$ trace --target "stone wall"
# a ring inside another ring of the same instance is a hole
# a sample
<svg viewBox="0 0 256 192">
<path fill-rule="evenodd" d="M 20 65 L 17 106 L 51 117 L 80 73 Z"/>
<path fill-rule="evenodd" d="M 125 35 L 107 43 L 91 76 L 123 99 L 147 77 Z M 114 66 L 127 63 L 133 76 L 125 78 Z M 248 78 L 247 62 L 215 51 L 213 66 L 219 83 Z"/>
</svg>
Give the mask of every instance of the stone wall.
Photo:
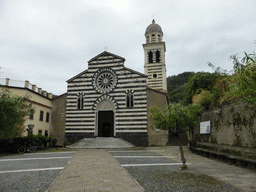
<svg viewBox="0 0 256 192">
<path fill-rule="evenodd" d="M 50 130 L 51 137 L 52 136 L 58 140 L 57 143 L 58 146 L 64 146 L 65 125 L 66 111 L 66 104 L 67 94 L 63 94 L 52 100 L 52 120 Z"/>
<path fill-rule="evenodd" d="M 149 145 L 154 146 L 162 145 L 166 145 L 168 141 L 168 131 L 166 130 L 161 130 L 154 127 L 151 121 L 152 121 L 149 117 L 148 119 L 148 135 Z M 153 106 L 157 106 L 161 108 L 164 108 L 167 104 L 167 97 L 165 93 L 148 87 L 147 90 L 147 97 L 148 109 L 149 110 L 149 107 Z M 149 114 L 149 112 L 148 110 L 148 114 Z"/>
<path fill-rule="evenodd" d="M 256 148 L 256 124 L 255 126 L 256 120 L 256 110 L 249 110 L 247 106 L 243 104 L 230 104 L 232 105 L 227 105 L 220 107 L 222 108 L 217 108 L 211 111 L 203 112 L 201 122 L 210 121 L 210 125 L 211 129 L 210 134 L 200 134 L 200 127 L 195 128 L 194 137 L 197 142 L 205 143 L 210 144 L 216 144 L 223 148 L 223 146 L 230 146 L 229 148 L 233 146 L 233 148 L 237 147 L 248 148 Z"/>
</svg>

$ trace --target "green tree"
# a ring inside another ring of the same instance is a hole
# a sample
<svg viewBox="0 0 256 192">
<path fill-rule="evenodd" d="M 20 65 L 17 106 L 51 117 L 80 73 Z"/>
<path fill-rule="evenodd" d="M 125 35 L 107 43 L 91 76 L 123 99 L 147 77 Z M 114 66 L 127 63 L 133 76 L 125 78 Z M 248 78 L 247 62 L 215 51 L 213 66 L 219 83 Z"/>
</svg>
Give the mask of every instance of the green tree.
<svg viewBox="0 0 256 192">
<path fill-rule="evenodd" d="M 233 83 L 233 85 L 231 89 L 231 92 L 232 96 L 238 96 L 243 102 L 248 104 L 252 107 L 256 107 L 256 53 L 250 54 L 245 53 L 245 57 L 240 60 L 238 58 L 236 55 L 230 57 L 233 59 L 234 67 Z"/>
<path fill-rule="evenodd" d="M 216 77 L 216 82 L 211 92 L 214 93 L 215 100 L 218 100 L 220 105 L 223 101 L 235 101 L 233 100 L 241 101 L 247 104 L 251 107 L 255 108 L 256 106 L 256 53 L 250 54 L 245 53 L 245 55 L 241 60 L 235 55 L 231 56 L 234 65 L 233 68 L 234 70 L 229 72 L 220 68 L 221 67 L 216 68 L 213 64 L 209 63 L 209 66 L 215 70 Z M 221 102 L 220 97 L 222 100 Z"/>
<path fill-rule="evenodd" d="M 185 98 L 186 94 L 186 86 L 188 82 L 189 77 L 195 74 L 193 73 L 195 72 L 185 72 L 180 74 L 167 77 L 167 85 L 169 101 L 172 103 L 176 103 L 183 102 Z"/>
<path fill-rule="evenodd" d="M 12 95 L 9 91 L 5 90 L 1 92 L 0 93 L 0 139 L 5 138 L 13 138 L 19 136 L 22 131 L 24 130 L 24 123 L 29 114 L 33 113 L 32 107 L 32 103 L 29 102 L 29 98 L 28 96 L 24 96 Z"/>
<path fill-rule="evenodd" d="M 184 103 L 189 104 L 193 103 L 192 102 L 192 99 L 194 95 L 198 94 L 203 90 L 207 91 L 211 91 L 213 88 L 216 82 L 216 77 L 218 76 L 214 73 L 204 72 L 199 72 L 190 77 L 186 88 L 186 97 Z"/>
<path fill-rule="evenodd" d="M 192 104 L 187 106 L 181 105 L 183 104 L 178 103 L 178 104 L 166 106 L 162 111 L 159 107 L 155 106 L 151 107 L 150 110 L 150 117 L 154 126 L 160 129 L 167 130 L 169 131 L 169 135 L 171 134 L 177 137 L 178 137 L 179 141 L 181 157 L 181 160 L 183 164 L 182 168 L 184 169 L 187 168 L 186 161 L 184 154 L 182 145 L 179 136 L 180 133 L 191 130 L 198 124 L 200 120 L 200 116 L 202 109 L 200 106 Z"/>
</svg>

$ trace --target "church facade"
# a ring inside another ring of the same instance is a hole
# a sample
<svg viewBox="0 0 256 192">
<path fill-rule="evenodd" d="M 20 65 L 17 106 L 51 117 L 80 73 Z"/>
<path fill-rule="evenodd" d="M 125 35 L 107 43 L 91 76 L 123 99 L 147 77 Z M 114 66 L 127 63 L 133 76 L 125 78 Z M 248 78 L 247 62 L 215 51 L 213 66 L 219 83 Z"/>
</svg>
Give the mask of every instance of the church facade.
<svg viewBox="0 0 256 192">
<path fill-rule="evenodd" d="M 81 140 L 82 138 L 99 137 L 114 137 L 121 138 L 137 146 L 158 145 L 164 145 L 167 141 L 167 132 L 159 130 L 151 125 L 148 115 L 148 108 L 153 105 L 157 105 L 163 107 L 167 105 L 166 85 L 166 81 L 164 57 L 165 47 L 161 41 L 158 42 L 146 40 L 146 45 L 143 45 L 147 58 L 145 58 L 145 74 L 135 71 L 124 66 L 125 59 L 112 53 L 105 51 L 88 61 L 88 69 L 75 76 L 67 81 L 68 85 L 67 96 L 65 134 L 66 139 L 72 143 Z M 150 35 L 154 34 L 157 35 L 162 31 L 159 25 L 152 23 L 150 29 Z M 147 34 L 148 27 L 145 35 L 149 35 Z M 156 63 L 156 67 L 152 66 Z"/>
</svg>

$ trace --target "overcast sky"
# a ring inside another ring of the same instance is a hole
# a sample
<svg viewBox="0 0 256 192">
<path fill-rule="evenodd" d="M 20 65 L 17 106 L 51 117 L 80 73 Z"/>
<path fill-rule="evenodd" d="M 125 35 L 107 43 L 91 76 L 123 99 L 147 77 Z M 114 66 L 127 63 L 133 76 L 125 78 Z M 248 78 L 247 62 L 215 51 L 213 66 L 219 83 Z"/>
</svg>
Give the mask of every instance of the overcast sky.
<svg viewBox="0 0 256 192">
<path fill-rule="evenodd" d="M 231 71 L 233 65 L 229 58 L 232 55 L 237 54 L 242 58 L 245 52 L 251 53 L 255 51 L 256 29 L 256 0 L 148 0 L 93 0 L 0 0 L 0 78 L 8 78 L 16 80 L 27 80 L 41 88 L 54 94 L 61 94 L 66 92 L 66 81 L 89 67 L 87 62 L 95 56 L 106 50 L 126 59 L 125 66 L 134 70 L 144 73 L 144 54 L 142 45 L 146 41 L 144 36 L 146 28 L 151 23 L 153 18 L 161 26 L 164 35 L 163 40 L 166 44 L 166 56 L 167 76 L 177 75 L 186 71 L 213 71 L 208 66 L 207 61 Z"/>
</svg>

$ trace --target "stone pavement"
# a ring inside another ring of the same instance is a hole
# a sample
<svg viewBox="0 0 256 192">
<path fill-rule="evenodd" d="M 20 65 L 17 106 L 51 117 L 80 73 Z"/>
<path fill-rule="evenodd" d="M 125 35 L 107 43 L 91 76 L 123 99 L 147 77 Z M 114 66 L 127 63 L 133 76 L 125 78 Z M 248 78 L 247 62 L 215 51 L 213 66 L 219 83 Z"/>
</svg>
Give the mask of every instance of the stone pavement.
<svg viewBox="0 0 256 192">
<path fill-rule="evenodd" d="M 120 165 L 107 150 L 101 149 L 79 149 L 73 157 L 70 162 L 57 178 L 55 180 L 50 187 L 49 192 L 97 192 L 114 191 L 118 192 L 122 191 L 133 192 L 139 192 L 144 191 L 142 187 L 132 178 L 124 168 L 120 166 Z"/>
<path fill-rule="evenodd" d="M 79 191 L 83 192 L 114 191 L 124 191 L 131 192 L 144 191 L 143 189 L 114 158 L 106 149 L 78 149 L 77 153 L 73 157 L 70 162 L 52 184 L 48 192 L 63 191 Z M 185 157 L 187 159 L 189 170 L 187 171 L 192 172 L 201 173 L 215 178 L 228 183 L 244 191 L 256 191 L 256 172 L 243 168 L 213 160 L 191 153 L 187 147 L 184 147 Z M 179 148 L 175 146 L 165 146 L 163 147 L 148 147 L 143 150 L 150 150 L 166 156 L 173 156 L 172 159 L 176 161 L 180 162 L 180 155 Z"/>
<path fill-rule="evenodd" d="M 197 155 L 193 153 L 186 147 L 184 147 L 185 157 L 188 163 L 192 163 L 188 165 L 190 171 L 200 172 L 201 173 L 215 178 L 228 183 L 244 191 L 252 191 L 256 192 L 256 172 L 253 170 L 251 170 L 235 166 L 236 165 L 231 165 L 215 160 L 214 160 Z M 180 154 L 179 147 L 175 146 L 165 146 L 163 147 L 148 147 L 147 150 L 156 150 L 156 152 L 161 154 L 164 155 L 171 156 L 175 156 L 171 159 L 178 161 L 180 161 Z"/>
<path fill-rule="evenodd" d="M 66 147 L 71 148 L 77 149 L 78 148 L 83 149 L 81 148 L 88 149 L 99 149 L 108 148 L 106 149 L 113 148 L 128 148 L 135 147 L 134 145 L 120 138 L 106 137 L 99 137 L 95 138 L 85 138 L 76 143 L 73 144 L 69 146 Z"/>
</svg>

